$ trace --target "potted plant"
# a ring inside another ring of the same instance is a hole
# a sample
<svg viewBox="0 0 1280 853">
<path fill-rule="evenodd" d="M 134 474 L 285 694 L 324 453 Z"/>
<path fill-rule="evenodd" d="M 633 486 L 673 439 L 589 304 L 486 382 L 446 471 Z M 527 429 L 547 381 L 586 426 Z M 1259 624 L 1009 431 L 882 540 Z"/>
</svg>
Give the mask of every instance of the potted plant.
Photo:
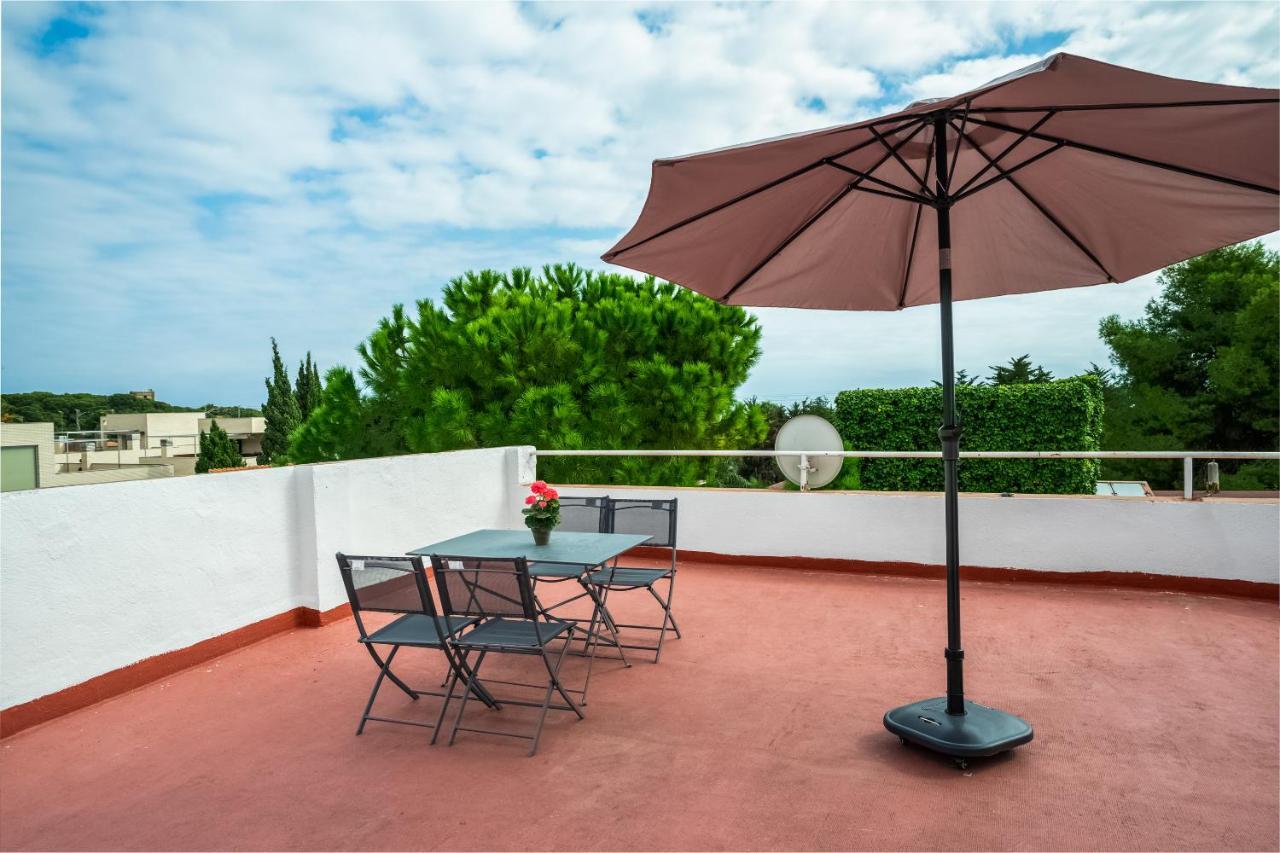
<svg viewBox="0 0 1280 853">
<path fill-rule="evenodd" d="M 521 510 L 525 518 L 525 525 L 531 529 L 535 545 L 542 546 L 548 544 L 551 531 L 560 523 L 560 507 L 557 491 L 547 485 L 544 481 L 538 480 L 531 485 L 531 493 L 525 499 L 525 508 Z"/>
</svg>

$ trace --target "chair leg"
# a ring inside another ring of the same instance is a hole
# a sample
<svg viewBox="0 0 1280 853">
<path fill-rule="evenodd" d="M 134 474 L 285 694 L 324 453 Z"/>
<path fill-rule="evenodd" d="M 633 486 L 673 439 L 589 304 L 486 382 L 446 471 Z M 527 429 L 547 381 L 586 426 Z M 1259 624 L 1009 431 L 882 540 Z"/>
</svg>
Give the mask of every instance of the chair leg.
<svg viewBox="0 0 1280 853">
<path fill-rule="evenodd" d="M 413 690 L 393 673 L 389 669 L 389 658 L 385 666 L 383 661 L 370 643 L 362 643 L 368 652 L 380 669 L 385 669 L 387 678 L 389 679 L 412 699 L 416 700 L 419 694 Z"/>
<path fill-rule="evenodd" d="M 457 715 L 453 725 L 448 743 L 449 747 L 453 745 L 464 713 L 467 702 L 471 695 L 478 671 L 483 662 L 487 651 L 481 651 L 474 668 L 469 671 L 466 685 Z"/>
<path fill-rule="evenodd" d="M 363 712 L 356 733 L 357 737 L 362 733 L 383 680 L 389 676 L 394 679 L 390 674 L 390 664 L 401 646 L 393 646 L 392 650 L 384 663 L 380 661 L 380 672 L 376 679 Z M 408 691 L 413 699 L 418 697 L 412 691 Z M 374 654 L 375 661 L 380 659 Z"/>
<path fill-rule="evenodd" d="M 466 654 L 462 654 L 458 659 L 450 650 L 451 646 L 447 644 L 441 648 L 449 662 L 451 671 L 458 673 L 460 678 L 469 678 L 470 671 L 466 665 Z M 485 703 L 488 708 L 495 710 L 501 710 L 501 705 L 488 691 L 482 683 L 477 682 L 473 688 L 475 697 Z"/>
<path fill-rule="evenodd" d="M 536 726 L 529 754 L 530 758 L 536 754 L 542 731 L 554 692 L 558 692 L 580 720 L 584 718 L 582 711 L 567 692 L 559 679 L 559 671 L 564 659 L 568 646 L 567 642 L 561 648 L 554 667 L 546 654 L 545 648 L 540 650 L 539 654 L 547 670 L 549 679 L 544 699 Z"/>
<path fill-rule="evenodd" d="M 674 617 L 671 611 L 672 602 L 674 597 L 674 584 L 676 572 L 673 569 L 670 579 L 666 604 L 667 615 L 671 622 L 671 625 L 678 639 L 682 638 L 681 633 Z"/>
<path fill-rule="evenodd" d="M 668 596 L 665 602 L 651 585 L 646 588 L 663 609 L 663 620 L 656 646 L 654 664 L 659 662 L 668 623 L 672 626 L 677 637 L 680 638 L 680 633 L 671 610 L 671 601 L 673 597 L 674 581 L 674 575 L 671 575 Z"/>
<path fill-rule="evenodd" d="M 607 600 L 609 595 L 610 587 L 606 585 L 603 589 L 603 595 L 598 601 L 601 612 L 601 618 L 606 622 L 613 640 L 613 645 L 617 650 L 625 668 L 630 668 L 631 664 L 626 656 L 625 650 L 621 641 L 618 627 L 611 617 L 607 608 Z"/>
<path fill-rule="evenodd" d="M 445 680 L 448 688 L 443 698 L 439 712 L 434 726 L 430 744 L 435 745 L 438 739 L 447 709 L 452 699 L 459 678 L 458 674 L 459 670 L 451 665 Z M 465 665 L 465 653 L 463 653 L 459 662 L 459 666 Z"/>
<path fill-rule="evenodd" d="M 587 671 L 584 679 L 584 684 L 579 705 L 584 707 L 587 703 L 587 696 L 594 660 L 594 654 L 590 654 L 588 657 Z M 573 633 L 580 630 L 576 625 L 571 627 L 569 637 L 566 641 L 566 648 L 573 643 Z M 584 652 L 590 641 L 589 632 L 584 643 Z"/>
<path fill-rule="evenodd" d="M 556 661 L 554 669 L 550 674 L 556 689 L 575 713 L 579 719 L 584 719 L 584 715 L 581 710 L 578 703 L 570 697 L 567 690 L 560 679 L 559 674 L 564 660 L 567 647 L 562 647 Z M 549 660 L 544 653 L 542 656 L 545 663 L 549 664 Z"/>
</svg>

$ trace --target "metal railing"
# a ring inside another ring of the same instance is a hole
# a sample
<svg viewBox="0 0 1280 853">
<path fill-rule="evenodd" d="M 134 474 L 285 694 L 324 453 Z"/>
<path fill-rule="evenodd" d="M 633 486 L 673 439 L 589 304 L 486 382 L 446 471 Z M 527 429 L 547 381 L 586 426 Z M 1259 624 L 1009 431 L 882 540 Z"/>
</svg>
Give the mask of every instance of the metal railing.
<svg viewBox="0 0 1280 853">
<path fill-rule="evenodd" d="M 942 451 L 875 451 L 863 450 L 841 451 L 823 450 L 801 451 L 751 450 L 660 450 L 614 449 L 580 450 L 535 449 L 534 456 L 559 457 L 781 457 L 798 458 L 802 481 L 801 486 L 805 490 L 810 457 L 942 459 Z M 1183 498 L 1189 500 L 1194 496 L 1193 483 L 1194 461 L 1198 459 L 1209 460 L 1243 459 L 1280 461 L 1280 452 L 1257 451 L 960 451 L 961 459 L 1179 459 L 1183 461 Z"/>
</svg>

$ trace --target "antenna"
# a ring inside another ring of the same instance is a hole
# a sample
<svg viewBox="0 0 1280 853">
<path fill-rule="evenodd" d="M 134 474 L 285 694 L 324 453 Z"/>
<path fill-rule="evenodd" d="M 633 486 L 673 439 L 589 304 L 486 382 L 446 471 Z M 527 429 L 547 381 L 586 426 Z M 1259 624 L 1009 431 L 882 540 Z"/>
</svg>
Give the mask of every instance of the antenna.
<svg viewBox="0 0 1280 853">
<path fill-rule="evenodd" d="M 832 424 L 823 418 L 815 415 L 798 415 L 782 425 L 775 441 L 775 451 L 823 451 L 838 452 L 843 451 L 843 442 L 838 432 Z M 833 481 L 842 470 L 843 456 L 817 456 L 800 453 L 796 455 L 780 455 L 775 458 L 781 473 L 790 481 L 797 484 L 803 491 L 824 486 Z"/>
</svg>

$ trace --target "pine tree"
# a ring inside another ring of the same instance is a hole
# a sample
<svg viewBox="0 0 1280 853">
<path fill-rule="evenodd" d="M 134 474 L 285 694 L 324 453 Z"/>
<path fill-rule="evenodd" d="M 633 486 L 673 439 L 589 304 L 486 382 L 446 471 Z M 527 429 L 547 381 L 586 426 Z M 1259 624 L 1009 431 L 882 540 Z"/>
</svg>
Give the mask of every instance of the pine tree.
<svg viewBox="0 0 1280 853">
<path fill-rule="evenodd" d="M 1048 383 L 1054 379 L 1053 374 L 1041 366 L 1032 364 L 1028 353 L 1018 357 L 1011 358 L 1008 365 L 993 365 L 989 368 L 993 371 L 988 381 L 993 385 L 1032 384 Z"/>
<path fill-rule="evenodd" d="M 289 455 L 295 462 L 517 444 L 554 448 L 749 448 L 764 437 L 767 426 L 759 406 L 736 401 L 734 394 L 759 356 L 761 331 L 752 315 L 667 283 L 557 264 L 543 268 L 540 276 L 529 269 L 472 271 L 448 283 L 439 304 L 423 299 L 412 313 L 397 305 L 361 347 L 360 389 L 353 376 L 329 373 L 321 407 L 296 436 Z M 540 459 L 538 471 L 557 481 L 681 485 L 717 480 L 725 466 L 720 459 L 578 458 Z"/>
<path fill-rule="evenodd" d="M 353 374 L 346 367 L 338 366 L 329 371 L 325 385 L 312 414 L 292 437 L 290 457 L 307 461 L 334 461 L 361 457 L 368 442 L 365 414 Z"/>
<path fill-rule="evenodd" d="M 200 435 L 199 442 L 199 454 L 195 468 L 197 473 L 206 473 L 213 469 L 242 467 L 244 463 L 238 446 L 215 421 L 211 422 L 209 431 Z"/>
<path fill-rule="evenodd" d="M 267 399 L 262 411 L 266 422 L 259 461 L 264 464 L 282 463 L 287 455 L 290 434 L 298 427 L 302 418 L 297 399 L 279 353 L 277 342 L 272 337 L 273 367 L 273 376 L 265 380 Z"/>
</svg>

